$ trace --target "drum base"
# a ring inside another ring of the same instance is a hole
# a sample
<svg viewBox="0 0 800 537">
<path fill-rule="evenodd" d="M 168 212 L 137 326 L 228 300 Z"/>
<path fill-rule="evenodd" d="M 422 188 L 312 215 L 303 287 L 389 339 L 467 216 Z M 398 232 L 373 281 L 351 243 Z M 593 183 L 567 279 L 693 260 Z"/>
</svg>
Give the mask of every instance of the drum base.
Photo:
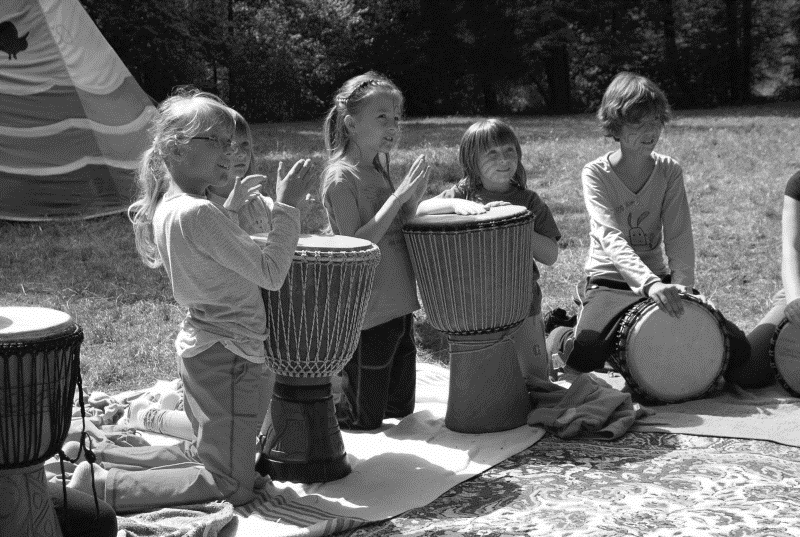
<svg viewBox="0 0 800 537">
<path fill-rule="evenodd" d="M 444 426 L 455 432 L 468 433 L 486 433 L 513 429 L 527 424 L 527 417 L 531 409 L 530 397 L 521 373 L 514 336 L 520 326 L 500 332 L 468 336 L 448 335 L 450 354 L 450 373 L 449 396 Z"/>
<path fill-rule="evenodd" d="M 63 537 L 53 504 L 50 498 L 44 472 L 43 463 L 35 466 L 14 470 L 0 470 L 0 497 L 4 498 L 0 505 L 0 534 L 5 535 L 10 535 L 22 537 Z"/>
<path fill-rule="evenodd" d="M 336 417 L 329 377 L 301 379 L 277 375 L 271 406 L 272 429 L 266 444 L 271 446 L 267 452 L 260 454 L 256 464 L 256 470 L 263 475 L 269 474 L 273 480 L 309 483 L 333 481 L 344 477 L 351 472 L 351 467 L 347 460 L 341 434 Z"/>
</svg>

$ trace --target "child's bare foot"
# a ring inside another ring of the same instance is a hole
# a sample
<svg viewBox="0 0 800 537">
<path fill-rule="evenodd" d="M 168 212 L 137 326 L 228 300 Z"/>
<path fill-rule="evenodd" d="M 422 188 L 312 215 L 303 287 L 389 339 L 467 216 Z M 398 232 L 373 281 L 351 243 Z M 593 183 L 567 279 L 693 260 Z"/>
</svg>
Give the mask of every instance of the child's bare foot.
<svg viewBox="0 0 800 537">
<path fill-rule="evenodd" d="M 81 452 L 80 449 L 80 443 L 77 441 L 68 441 L 62 446 L 62 450 L 68 459 L 75 460 Z M 81 457 L 81 460 L 85 460 L 85 458 Z"/>
<path fill-rule="evenodd" d="M 80 491 L 91 495 L 93 494 L 92 481 L 92 465 L 85 460 L 76 467 L 71 479 L 67 486 Z M 98 497 L 101 499 L 105 499 L 105 488 L 108 471 L 95 463 L 94 468 L 94 479 Z"/>
</svg>

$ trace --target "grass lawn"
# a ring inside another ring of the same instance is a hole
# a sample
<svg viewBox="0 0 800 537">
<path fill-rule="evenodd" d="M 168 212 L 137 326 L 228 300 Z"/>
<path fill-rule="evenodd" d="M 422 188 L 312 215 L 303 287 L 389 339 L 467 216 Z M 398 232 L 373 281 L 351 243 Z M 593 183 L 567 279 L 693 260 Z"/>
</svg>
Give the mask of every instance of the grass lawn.
<svg viewBox="0 0 800 537">
<path fill-rule="evenodd" d="M 81 222 L 35 224 L 0 222 L 0 305 L 45 306 L 69 312 L 83 328 L 86 336 L 82 349 L 84 387 L 109 393 L 139 387 L 177 376 L 173 340 L 184 312 L 174 303 L 164 271 L 147 269 L 136 256 L 131 228 L 124 214 Z M 800 167 L 800 102 L 774 105 L 679 112 L 667 128 L 656 150 L 679 159 L 683 166 L 692 215 L 697 255 L 697 286 L 731 320 L 748 332 L 768 308 L 769 298 L 780 286 L 780 228 L 782 193 L 788 177 Z M 582 274 L 588 243 L 588 223 L 581 196 L 580 173 L 583 164 L 614 148 L 613 143 L 602 136 L 592 115 L 559 117 L 508 117 L 521 139 L 530 188 L 536 190 L 550 206 L 562 233 L 559 258 L 553 267 L 542 267 L 543 311 L 559 306 L 573 309 L 572 291 Z M 392 175 L 397 181 L 418 154 L 424 153 L 434 168 L 429 190 L 433 195 L 461 177 L 457 161 L 457 145 L 464 130 L 476 117 L 411 119 L 405 122 L 400 149 L 392 155 Z M 322 168 L 321 122 L 254 125 L 257 169 L 273 178 L 279 162 L 312 156 L 319 172 Z M 442 337 L 425 322 L 424 312 L 418 312 L 418 343 L 421 360 L 447 361 L 447 353 Z M 304 210 L 304 230 L 313 232 L 325 222 L 319 203 L 311 203 Z"/>
</svg>

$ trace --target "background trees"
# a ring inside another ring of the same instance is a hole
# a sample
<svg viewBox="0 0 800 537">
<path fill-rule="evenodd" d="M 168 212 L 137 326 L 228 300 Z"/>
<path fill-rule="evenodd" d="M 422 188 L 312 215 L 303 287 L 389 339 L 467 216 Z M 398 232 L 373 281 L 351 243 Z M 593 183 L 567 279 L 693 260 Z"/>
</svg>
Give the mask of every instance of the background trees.
<svg viewBox="0 0 800 537">
<path fill-rule="evenodd" d="M 623 68 L 653 77 L 665 90 L 676 107 L 700 107 L 740 103 L 759 98 L 797 98 L 800 79 L 798 36 L 800 32 L 800 0 L 519 0 L 184 0 L 80 0 L 144 89 L 156 100 L 163 99 L 176 84 L 193 84 L 218 94 L 253 121 L 303 119 L 322 115 L 335 88 L 349 77 L 372 68 L 388 75 L 404 90 L 408 115 L 556 113 L 594 109 L 608 81 Z"/>
</svg>

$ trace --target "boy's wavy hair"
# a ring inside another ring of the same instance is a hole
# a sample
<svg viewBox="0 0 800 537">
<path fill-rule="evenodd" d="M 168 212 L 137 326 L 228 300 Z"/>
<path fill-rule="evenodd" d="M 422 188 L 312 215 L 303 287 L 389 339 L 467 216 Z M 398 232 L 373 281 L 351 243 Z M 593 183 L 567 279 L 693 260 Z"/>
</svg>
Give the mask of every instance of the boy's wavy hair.
<svg viewBox="0 0 800 537">
<path fill-rule="evenodd" d="M 462 137 L 459 148 L 459 160 L 465 176 L 459 183 L 459 187 L 466 192 L 467 199 L 472 199 L 476 191 L 482 187 L 482 183 L 479 162 L 480 157 L 494 147 L 509 144 L 515 147 L 517 154 L 517 166 L 515 174 L 511 181 L 512 185 L 522 190 L 526 189 L 527 181 L 526 172 L 522 164 L 522 155 L 521 148 L 518 138 L 511 127 L 500 119 L 490 118 L 473 123 L 466 131 Z"/>
<path fill-rule="evenodd" d="M 168 161 L 182 158 L 183 149 L 193 137 L 215 130 L 227 135 L 232 134 L 235 127 L 235 120 L 230 108 L 217 96 L 191 87 L 181 87 L 159 105 L 149 130 L 152 139 L 151 146 L 142 154 L 136 175 L 137 185 L 137 199 L 128 207 L 128 216 L 133 225 L 137 250 L 145 265 L 154 269 L 162 264 L 155 244 L 152 226 L 153 215 L 158 204 L 169 187 L 171 178 L 167 165 Z"/>
<path fill-rule="evenodd" d="M 614 138 L 618 142 L 623 123 L 634 123 L 651 114 L 663 123 L 667 123 L 671 117 L 671 110 L 665 94 L 656 84 L 646 77 L 629 72 L 620 72 L 614 78 L 606 90 L 599 108 L 597 114 L 605 136 Z"/>
<path fill-rule="evenodd" d="M 369 71 L 346 81 L 334 95 L 333 104 L 324 120 L 323 133 L 327 157 L 327 163 L 322 175 L 325 179 L 322 185 L 322 198 L 334 174 L 328 172 L 335 168 L 344 164 L 342 160 L 346 154 L 351 142 L 350 134 L 344 120 L 347 115 L 353 116 L 358 114 L 363 108 L 370 97 L 377 93 L 387 92 L 397 100 L 401 111 L 404 103 L 402 92 L 388 77 L 374 71 Z M 385 164 L 381 163 L 377 155 L 373 163 L 378 170 L 388 177 L 389 171 L 389 158 L 387 153 Z"/>
</svg>

